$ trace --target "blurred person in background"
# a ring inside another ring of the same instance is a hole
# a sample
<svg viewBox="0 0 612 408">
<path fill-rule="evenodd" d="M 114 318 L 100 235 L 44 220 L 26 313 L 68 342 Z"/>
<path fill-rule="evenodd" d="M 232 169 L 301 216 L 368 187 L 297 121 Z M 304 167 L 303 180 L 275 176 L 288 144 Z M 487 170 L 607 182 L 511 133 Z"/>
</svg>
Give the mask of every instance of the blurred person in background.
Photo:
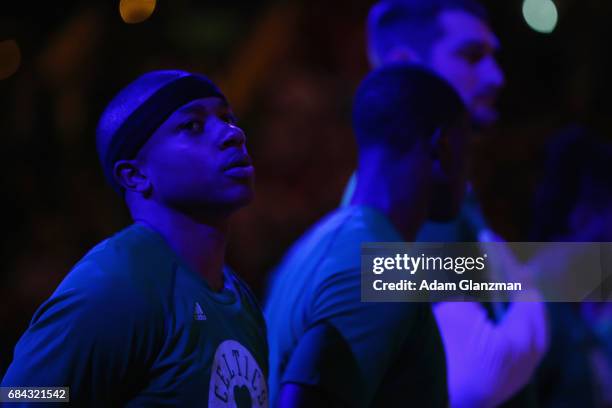
<svg viewBox="0 0 612 408">
<path fill-rule="evenodd" d="M 341 406 L 356 407 L 405 405 L 443 407 L 448 405 L 444 348 L 430 306 L 424 303 L 361 303 L 360 247 L 363 242 L 412 241 L 426 218 L 442 220 L 452 218 L 458 210 L 465 190 L 466 170 L 466 152 L 469 130 L 468 115 L 460 97 L 444 80 L 425 68 L 401 62 L 375 70 L 360 85 L 354 100 L 353 124 L 359 151 L 359 179 L 351 204 L 334 211 L 312 228 L 292 247 L 274 275 L 265 308 L 270 343 L 270 399 L 277 406 Z"/>
<path fill-rule="evenodd" d="M 215 84 L 203 76 L 182 71 L 154 71 L 143 75 L 127 86 L 110 102 L 99 121 L 96 142 L 99 156 L 106 179 L 124 199 L 134 221 L 132 225 L 96 246 L 75 265 L 52 295 L 36 312 L 28 328 L 15 347 L 14 358 L 2 382 L 5 387 L 34 387 L 69 386 L 70 403 L 87 406 L 138 406 L 161 405 L 186 406 L 267 406 L 267 349 L 264 321 L 256 301 L 244 283 L 224 265 L 230 217 L 252 200 L 254 171 L 246 149 L 244 132 L 236 125 L 229 103 Z"/>
<path fill-rule="evenodd" d="M 543 158 L 544 168 L 533 203 L 533 223 L 530 237 L 532 241 L 567 242 L 612 242 L 612 173 L 609 166 L 612 161 L 612 144 L 604 142 L 586 128 L 575 126 L 554 134 L 546 144 Z M 584 302 L 580 303 L 548 303 L 554 341 L 538 372 L 537 379 L 540 403 L 544 407 L 612 407 L 612 302 Z M 551 273 L 545 266 L 553 264 L 545 259 L 540 260 L 542 273 Z M 563 263 L 569 265 L 569 260 Z"/>
<path fill-rule="evenodd" d="M 505 85 L 505 77 L 494 56 L 500 47 L 499 41 L 490 27 L 486 11 L 476 0 L 384 0 L 375 4 L 370 11 L 367 23 L 367 52 L 370 64 L 374 68 L 398 61 L 407 61 L 428 67 L 447 80 L 461 96 L 471 115 L 471 122 L 475 130 L 483 130 L 495 124 L 499 115 L 496 108 L 497 97 Z M 473 194 L 469 189 L 465 207 L 457 219 L 447 223 L 427 223 L 417 236 L 420 241 L 436 241 L 440 237 L 457 242 L 466 241 L 477 241 L 478 233 L 485 227 Z M 354 175 L 345 191 L 344 202 L 349 201 L 353 191 Z"/>
<path fill-rule="evenodd" d="M 496 106 L 497 98 L 505 83 L 504 74 L 494 57 L 500 46 L 499 40 L 491 28 L 486 10 L 476 0 L 382 0 L 371 8 L 367 23 L 368 56 L 372 67 L 379 67 L 399 61 L 409 61 L 429 68 L 448 81 L 462 98 L 470 113 L 472 128 L 477 132 L 484 132 L 496 123 L 499 116 Z M 510 406 L 533 406 L 536 400 L 534 388 L 528 384 L 548 347 L 548 335 L 545 307 L 537 302 L 524 303 L 514 302 L 506 307 L 495 303 L 485 304 L 462 302 L 436 304 L 434 310 L 447 353 L 448 379 L 451 407 L 490 407 L 506 403 Z M 473 191 L 469 186 L 459 216 L 449 222 L 428 222 L 418 232 L 416 241 L 426 242 L 502 241 L 487 225 Z M 358 171 L 347 187 L 343 201 L 348 202 L 353 193 L 352 185 L 359 176 Z M 512 271 L 513 262 L 507 262 L 509 276 L 520 271 Z M 533 289 L 529 296 L 539 297 Z"/>
</svg>

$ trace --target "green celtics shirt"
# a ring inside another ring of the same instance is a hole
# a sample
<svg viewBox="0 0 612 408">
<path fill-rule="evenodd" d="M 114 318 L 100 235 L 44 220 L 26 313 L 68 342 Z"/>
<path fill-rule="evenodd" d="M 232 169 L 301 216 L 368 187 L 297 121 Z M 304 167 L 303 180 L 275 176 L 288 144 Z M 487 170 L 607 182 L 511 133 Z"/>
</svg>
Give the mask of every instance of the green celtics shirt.
<svg viewBox="0 0 612 408">
<path fill-rule="evenodd" d="M 225 271 L 225 288 L 219 292 L 212 291 L 203 279 L 176 256 L 161 236 L 144 225 L 135 224 L 95 247 L 85 256 L 66 277 L 53 294 L 36 312 L 29 327 L 15 348 L 14 359 L 2 382 L 2 386 L 69 386 L 71 402 L 87 406 L 118 406 L 268 407 L 267 372 L 267 349 L 265 327 L 259 307 L 247 287 L 230 271 Z"/>
<path fill-rule="evenodd" d="M 446 375 L 445 354 L 430 303 L 379 303 L 361 302 L 361 244 L 369 242 L 395 242 L 404 241 L 386 216 L 374 209 L 362 206 L 347 206 L 333 212 L 315 226 L 293 246 L 273 277 L 265 308 L 269 334 L 270 356 L 270 401 L 275 402 L 282 384 L 295 383 L 307 386 L 314 386 L 350 407 L 446 407 L 448 402 Z"/>
</svg>

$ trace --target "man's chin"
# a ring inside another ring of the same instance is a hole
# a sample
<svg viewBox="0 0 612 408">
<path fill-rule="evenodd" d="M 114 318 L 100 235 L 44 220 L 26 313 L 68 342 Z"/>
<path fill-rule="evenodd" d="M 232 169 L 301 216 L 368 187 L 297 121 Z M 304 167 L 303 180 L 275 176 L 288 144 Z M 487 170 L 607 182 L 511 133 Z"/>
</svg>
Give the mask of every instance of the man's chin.
<svg viewBox="0 0 612 408">
<path fill-rule="evenodd" d="M 239 209 L 247 206 L 251 204 L 254 198 L 254 195 L 249 195 L 251 196 L 245 197 L 243 198 L 236 203 L 236 205 L 238 208 Z"/>
<path fill-rule="evenodd" d="M 475 129 L 485 129 L 493 126 L 497 123 L 499 119 L 499 115 L 498 111 L 492 108 L 480 108 L 472 112 L 471 118 L 472 124 Z"/>
<path fill-rule="evenodd" d="M 249 205 L 254 199 L 254 191 L 250 189 L 241 192 L 234 197 L 233 196 L 232 203 L 229 205 L 237 210 Z"/>
</svg>

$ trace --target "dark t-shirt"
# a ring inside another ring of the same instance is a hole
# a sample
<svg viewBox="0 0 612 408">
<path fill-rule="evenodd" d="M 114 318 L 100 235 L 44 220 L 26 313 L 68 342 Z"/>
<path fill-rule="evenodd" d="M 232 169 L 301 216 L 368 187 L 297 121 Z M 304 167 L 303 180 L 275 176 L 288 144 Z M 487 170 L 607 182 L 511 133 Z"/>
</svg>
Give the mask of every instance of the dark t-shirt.
<svg viewBox="0 0 612 408">
<path fill-rule="evenodd" d="M 447 395 L 445 357 L 441 339 L 429 304 L 405 303 L 361 303 L 360 246 L 366 242 L 396 242 L 404 240 L 384 215 L 371 208 L 360 206 L 348 206 L 335 211 L 310 230 L 291 250 L 275 274 L 266 304 L 265 313 L 268 325 L 270 350 L 270 393 L 272 403 L 277 398 L 280 385 L 288 382 L 317 386 L 351 406 L 416 406 L 443 407 L 447 405 Z M 310 328 L 323 324 L 331 326 L 346 344 L 352 358 L 347 364 L 345 357 L 331 358 L 316 365 L 304 366 L 302 370 L 286 370 L 296 348 Z"/>
<path fill-rule="evenodd" d="M 16 346 L 13 360 L 2 382 L 2 386 L 69 386 L 71 403 L 89 406 L 238 406 L 267 406 L 267 351 L 265 327 L 261 313 L 249 290 L 232 272 L 226 270 L 224 290 L 220 292 L 213 292 L 203 279 L 184 264 L 157 233 L 142 225 L 135 224 L 95 247 L 70 272 L 52 295 L 36 312 L 29 327 Z"/>
</svg>

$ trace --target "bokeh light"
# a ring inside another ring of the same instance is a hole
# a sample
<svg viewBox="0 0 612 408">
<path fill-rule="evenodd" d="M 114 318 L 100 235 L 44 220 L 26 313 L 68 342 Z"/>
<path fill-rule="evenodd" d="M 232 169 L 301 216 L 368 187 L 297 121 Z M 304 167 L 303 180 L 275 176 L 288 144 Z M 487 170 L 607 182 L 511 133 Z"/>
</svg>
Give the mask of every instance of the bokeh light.
<svg viewBox="0 0 612 408">
<path fill-rule="evenodd" d="M 558 20 L 558 12 L 555 3 L 550 0 L 524 0 L 522 9 L 524 18 L 528 25 L 534 30 L 541 33 L 551 33 L 556 27 Z"/>
<path fill-rule="evenodd" d="M 121 0 L 119 6 L 120 14 L 124 22 L 131 24 L 143 22 L 151 16 L 155 9 L 156 5 L 156 0 Z"/>
<path fill-rule="evenodd" d="M 15 73 L 19 67 L 21 60 L 21 53 L 18 44 L 13 40 L 6 40 L 4 41 L 0 41 L 0 80 L 5 79 L 9 77 Z"/>
</svg>

